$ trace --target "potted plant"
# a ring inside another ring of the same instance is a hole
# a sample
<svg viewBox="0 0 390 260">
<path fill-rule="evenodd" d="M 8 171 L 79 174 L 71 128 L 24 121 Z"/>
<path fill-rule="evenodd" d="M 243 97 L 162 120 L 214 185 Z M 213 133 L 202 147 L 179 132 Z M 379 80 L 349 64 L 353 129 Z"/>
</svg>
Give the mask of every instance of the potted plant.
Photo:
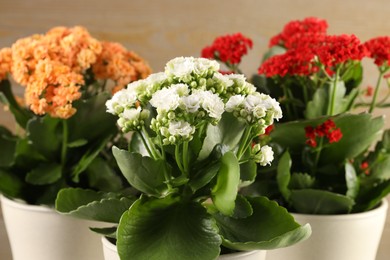
<svg viewBox="0 0 390 260">
<path fill-rule="evenodd" d="M 58 27 L 53 28 L 45 34 L 20 39 L 13 44 L 11 48 L 0 49 L 0 99 L 13 115 L 18 126 L 13 132 L 2 125 L 0 129 L 0 189 L 3 214 L 14 260 L 29 259 L 102 259 L 103 254 L 96 249 L 96 244 L 100 245 L 100 237 L 91 235 L 88 229 L 89 222 L 81 221 L 60 215 L 54 209 L 55 198 L 60 190 L 67 187 L 80 187 L 106 191 L 114 191 L 122 189 L 124 185 L 112 156 L 108 150 L 111 143 L 120 143 L 123 138 L 115 124 L 115 118 L 105 112 L 105 102 L 111 96 L 110 89 L 118 90 L 129 82 L 146 77 L 150 72 L 150 68 L 142 59 L 119 44 L 111 42 L 101 42 L 92 37 L 85 28 L 77 26 L 72 28 Z M 24 87 L 24 100 L 14 94 L 18 84 Z M 11 80 L 15 81 L 11 88 Z"/>
<path fill-rule="evenodd" d="M 288 209 L 299 222 L 312 224 L 313 233 L 310 239 L 291 248 L 272 251 L 268 254 L 267 259 L 375 259 L 387 212 L 387 201 L 383 198 L 390 192 L 389 163 L 389 131 L 383 131 L 384 118 L 372 116 L 373 108 L 389 106 L 386 102 L 388 94 L 384 95 L 379 99 L 379 91 L 382 79 L 388 77 L 390 37 L 378 37 L 363 43 L 354 35 L 327 35 L 327 21 L 316 18 L 307 18 L 300 21 L 292 21 L 285 26 L 282 32 L 270 39 L 270 49 L 265 55 L 258 74 L 252 78 L 253 83 L 262 91 L 277 99 L 281 105 L 284 116 L 282 120 L 268 129 L 267 134 L 259 136 L 260 142 L 267 141 L 275 150 L 275 159 L 270 166 L 259 168 L 258 180 L 246 192 L 270 197 Z M 362 88 L 363 71 L 362 58 L 372 58 L 379 69 L 378 79 L 375 87 Z M 356 112 L 358 108 L 368 108 L 363 114 Z M 214 44 L 214 52 L 218 52 L 220 48 Z M 220 56 L 211 53 L 216 59 Z M 206 56 L 211 54 L 206 51 Z"/>
<path fill-rule="evenodd" d="M 272 162 L 273 152 L 269 146 L 253 143 L 253 139 L 282 116 L 279 104 L 267 95 L 255 91 L 255 87 L 246 81 L 242 74 L 224 75 L 218 72 L 219 64 L 206 58 L 179 57 L 167 62 L 164 72 L 151 74 L 148 78 L 131 83 L 127 88 L 116 93 L 107 103 L 108 112 L 118 116 L 118 124 L 124 133 L 133 132 L 128 150 L 113 146 L 113 154 L 123 175 L 136 192 L 102 193 L 84 189 L 68 188 L 59 193 L 56 202 L 56 209 L 60 212 L 83 218 L 115 223 L 112 228 L 92 229 L 105 235 L 104 241 L 106 259 L 199 259 L 215 259 L 227 253 L 256 250 L 252 252 L 233 254 L 234 259 L 264 259 L 265 251 L 257 251 L 292 245 L 307 238 L 310 234 L 310 226 L 297 224 L 289 213 L 282 207 L 264 197 L 243 196 L 239 189 L 249 185 L 255 180 L 257 165 L 264 166 Z"/>
</svg>

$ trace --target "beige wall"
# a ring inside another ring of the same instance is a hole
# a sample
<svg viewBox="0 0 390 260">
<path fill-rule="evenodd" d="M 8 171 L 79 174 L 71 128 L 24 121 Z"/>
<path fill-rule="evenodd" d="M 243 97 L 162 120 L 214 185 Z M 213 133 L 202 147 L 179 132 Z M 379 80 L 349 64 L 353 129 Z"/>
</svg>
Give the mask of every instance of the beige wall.
<svg viewBox="0 0 390 260">
<path fill-rule="evenodd" d="M 293 19 L 299 19 L 309 16 L 317 16 L 328 20 L 330 33 L 341 34 L 355 34 L 362 40 L 381 35 L 390 35 L 390 23 L 388 19 L 390 8 L 390 1 L 386 0 L 321 0 L 241 0 L 237 1 L 229 0 L 193 0 L 108 0 L 104 1 L 94 0 L 64 0 L 60 1 L 40 0 L 0 0 L 0 48 L 10 46 L 16 39 L 36 33 L 43 33 L 52 27 L 60 25 L 66 26 L 81 25 L 86 27 L 92 35 L 101 40 L 117 41 L 135 51 L 148 60 L 154 71 L 161 71 L 166 61 L 177 56 L 198 56 L 202 48 L 211 42 L 217 36 L 229 33 L 240 32 L 252 38 L 254 42 L 254 48 L 243 62 L 243 70 L 247 75 L 256 72 L 262 54 L 265 50 L 270 37 L 280 31 L 284 24 Z M 385 259 L 386 250 L 390 255 L 390 223 L 388 223 L 384 241 L 378 259 Z M 12 119 L 0 110 L 0 124 L 5 124 L 12 127 Z M 371 67 L 367 72 L 366 85 L 374 78 L 375 70 Z M 384 110 L 377 113 L 389 113 Z"/>
</svg>

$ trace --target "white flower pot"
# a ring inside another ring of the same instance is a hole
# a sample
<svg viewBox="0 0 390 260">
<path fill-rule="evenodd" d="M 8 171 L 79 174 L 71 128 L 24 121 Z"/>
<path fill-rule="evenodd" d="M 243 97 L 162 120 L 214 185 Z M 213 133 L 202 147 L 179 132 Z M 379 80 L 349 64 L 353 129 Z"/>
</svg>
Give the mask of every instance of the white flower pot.
<svg viewBox="0 0 390 260">
<path fill-rule="evenodd" d="M 266 253 L 267 251 L 260 250 L 258 251 L 241 252 L 223 255 L 218 258 L 218 260 L 265 260 L 266 258 Z M 118 255 L 116 246 L 109 241 L 104 237 L 103 236 L 102 240 L 104 255 L 104 259 L 107 260 L 120 260 L 119 255 Z"/>
<path fill-rule="evenodd" d="M 312 230 L 312 234 L 310 238 L 293 246 L 281 249 L 271 250 L 267 252 L 267 260 L 357 260 L 375 260 L 377 251 L 379 245 L 387 214 L 388 202 L 384 198 L 379 207 L 367 212 L 353 214 L 331 215 L 324 215 L 292 214 L 298 223 L 310 223 Z"/>
<path fill-rule="evenodd" d="M 94 222 L 82 220 L 62 215 L 50 208 L 42 206 L 29 205 L 11 200 L 1 196 L 3 216 L 11 247 L 13 260 L 102 260 L 104 259 L 101 247 L 100 236 L 89 230 L 90 226 L 94 227 L 99 226 Z"/>
</svg>

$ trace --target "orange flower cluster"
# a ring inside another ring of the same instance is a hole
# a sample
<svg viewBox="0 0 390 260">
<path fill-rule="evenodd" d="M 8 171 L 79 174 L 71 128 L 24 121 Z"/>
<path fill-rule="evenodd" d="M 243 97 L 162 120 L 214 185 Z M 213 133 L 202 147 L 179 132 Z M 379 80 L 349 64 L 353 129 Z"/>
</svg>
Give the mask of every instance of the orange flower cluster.
<svg viewBox="0 0 390 260">
<path fill-rule="evenodd" d="M 16 82 L 26 87 L 25 94 L 25 103 L 37 115 L 49 114 L 53 117 L 66 119 L 72 116 L 76 111 L 71 103 L 81 97 L 81 89 L 85 83 L 84 77 L 88 69 L 93 70 L 96 79 L 112 80 L 118 85 L 117 89 L 121 88 L 132 81 L 148 76 L 151 71 L 145 61 L 132 52 L 128 51 L 122 46 L 116 43 L 101 42 L 91 36 L 85 28 L 78 26 L 72 28 L 60 27 L 55 27 L 43 35 L 34 35 L 16 41 L 11 48 L 0 49 L 0 80 L 6 77 L 7 72 L 11 73 Z"/>
<path fill-rule="evenodd" d="M 94 74 L 97 79 L 110 79 L 114 81 L 116 85 L 113 90 L 114 93 L 125 87 L 128 83 L 139 79 L 146 78 L 151 72 L 149 65 L 140 57 L 135 53 L 131 51 L 127 51 L 121 44 L 112 42 L 102 42 L 103 49 L 96 62 L 92 67 Z"/>
</svg>

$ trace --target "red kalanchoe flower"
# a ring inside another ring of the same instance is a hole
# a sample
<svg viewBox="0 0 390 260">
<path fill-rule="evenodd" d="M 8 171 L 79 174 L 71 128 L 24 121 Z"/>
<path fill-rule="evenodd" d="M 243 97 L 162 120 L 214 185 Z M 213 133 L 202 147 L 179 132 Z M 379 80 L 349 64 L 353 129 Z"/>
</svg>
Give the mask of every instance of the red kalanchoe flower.
<svg viewBox="0 0 390 260">
<path fill-rule="evenodd" d="M 369 97 L 373 95 L 373 87 L 371 86 L 367 86 L 365 93 L 365 96 Z"/>
<path fill-rule="evenodd" d="M 317 146 L 316 137 L 325 137 L 327 138 L 329 143 L 334 143 L 340 141 L 343 135 L 340 128 L 337 128 L 336 125 L 333 120 L 329 119 L 323 123 L 314 128 L 314 127 L 310 126 L 306 126 L 305 129 L 305 137 L 307 138 L 306 143 L 307 144 L 312 147 L 316 147 Z"/>
<path fill-rule="evenodd" d="M 294 76 L 292 75 L 305 76 L 311 75 L 317 71 L 318 71 L 318 67 L 313 65 L 314 54 L 310 50 L 301 48 L 303 49 L 294 49 L 290 50 L 285 53 L 280 55 L 276 55 L 268 59 L 262 64 L 258 70 L 258 74 L 264 74 L 268 77 L 279 76 L 283 77 L 287 75 Z"/>
<path fill-rule="evenodd" d="M 328 71 L 335 67 L 339 64 L 342 64 L 350 60 L 360 60 L 366 56 L 367 52 L 366 47 L 360 43 L 360 40 L 354 35 L 338 35 L 334 36 L 326 36 L 323 42 L 320 42 L 318 46 L 313 47 L 313 52 L 318 58 L 321 63 L 325 66 Z"/>
<path fill-rule="evenodd" d="M 367 161 L 365 161 L 361 163 L 360 167 L 361 171 L 362 169 L 367 176 L 369 173 L 369 165 Z"/>
<path fill-rule="evenodd" d="M 205 58 L 220 60 L 222 62 L 232 64 L 239 64 L 242 58 L 253 46 L 252 40 L 244 36 L 240 32 L 232 35 L 221 36 L 215 39 L 212 45 L 205 47 L 202 51 L 201 56 Z"/>
<path fill-rule="evenodd" d="M 364 44 L 368 52 L 368 56 L 374 59 L 375 64 L 378 66 L 382 66 L 383 64 L 389 67 L 390 63 L 390 37 L 386 36 L 382 36 L 384 37 L 380 37 L 374 38 L 368 41 Z"/>
<path fill-rule="evenodd" d="M 307 33 L 310 34 L 326 34 L 328 26 L 327 22 L 328 21 L 313 17 L 309 17 L 302 20 L 298 20 L 292 21 L 288 23 L 284 26 L 283 31 L 279 34 L 271 38 L 269 43 L 269 47 L 276 45 L 286 46 L 286 43 L 290 41 L 291 37 L 296 37 L 296 35 L 303 35 Z"/>
<path fill-rule="evenodd" d="M 270 134 L 273 130 L 274 129 L 274 125 L 269 125 L 265 130 L 264 136 L 265 135 L 270 135 Z"/>
<path fill-rule="evenodd" d="M 337 142 L 341 139 L 343 135 L 340 128 L 336 128 L 338 129 L 335 129 L 327 133 L 326 137 L 328 138 L 329 143 L 332 143 Z"/>
<path fill-rule="evenodd" d="M 306 140 L 306 144 L 307 144 L 312 147 L 314 148 L 317 147 L 317 143 L 315 139 L 308 139 Z"/>
</svg>

